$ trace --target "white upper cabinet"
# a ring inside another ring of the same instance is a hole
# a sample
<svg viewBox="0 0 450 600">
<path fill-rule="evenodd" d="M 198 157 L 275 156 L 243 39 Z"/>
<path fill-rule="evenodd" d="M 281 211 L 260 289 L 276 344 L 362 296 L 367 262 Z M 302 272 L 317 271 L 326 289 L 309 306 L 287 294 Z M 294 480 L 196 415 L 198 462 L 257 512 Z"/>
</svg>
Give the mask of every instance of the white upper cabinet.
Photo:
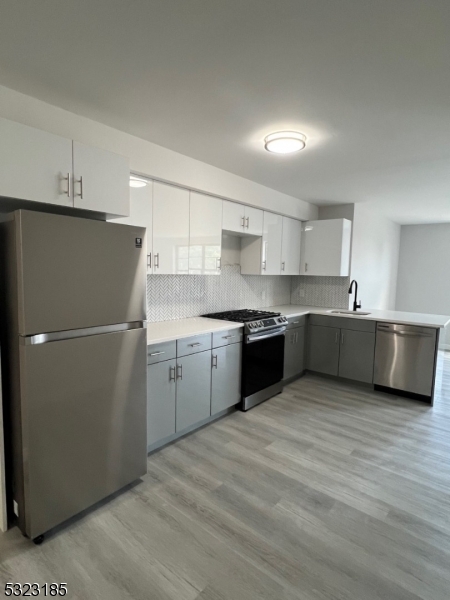
<svg viewBox="0 0 450 600">
<path fill-rule="evenodd" d="M 351 221 L 346 219 L 330 219 L 326 220 L 309 221 L 304 223 L 302 244 L 303 248 L 301 264 L 301 275 L 336 276 L 349 276 L 351 229 Z"/>
<path fill-rule="evenodd" d="M 243 233 L 244 229 L 245 221 L 245 206 L 237 203 L 224 200 L 223 203 L 223 229 L 227 231 L 238 233 Z"/>
<path fill-rule="evenodd" d="M 190 214 L 189 265 L 189 274 L 209 274 L 216 275 L 220 274 L 221 264 L 222 226 L 222 200 L 194 192 L 190 192 Z"/>
<path fill-rule="evenodd" d="M 0 196 L 13 199 L 38 202 L 99 212 L 108 215 L 129 216 L 129 166 L 127 158 L 83 144 L 5 119 L 0 119 Z"/>
<path fill-rule="evenodd" d="M 158 274 L 188 274 L 189 270 L 189 191 L 184 189 L 154 181 L 153 188 L 153 273 Z"/>
<path fill-rule="evenodd" d="M 241 239 L 241 273 L 249 275 L 279 275 L 281 272 L 281 253 L 283 216 L 263 211 L 263 231 L 262 236 L 246 236 Z"/>
<path fill-rule="evenodd" d="M 245 226 L 244 230 L 247 235 L 252 235 L 259 236 L 263 235 L 263 223 L 265 212 L 259 209 L 253 208 L 254 207 L 245 206 Z"/>
<path fill-rule="evenodd" d="M 143 227 L 147 229 L 146 239 L 147 249 L 147 274 L 153 274 L 153 256 L 152 252 L 153 238 L 153 181 L 148 180 L 146 186 L 141 188 L 130 188 L 130 216 L 116 219 L 111 219 L 111 222 Z"/>
<path fill-rule="evenodd" d="M 282 239 L 283 217 L 276 214 L 264 211 L 263 226 L 262 249 L 262 274 L 271 275 L 279 275 L 281 272 L 281 259 Z"/>
<path fill-rule="evenodd" d="M 247 235 L 262 236 L 263 226 L 263 211 L 259 209 L 228 201 L 223 201 L 223 230 L 233 232 L 243 236 Z"/>
<path fill-rule="evenodd" d="M 128 216 L 130 209 L 129 179 L 130 173 L 128 159 L 119 155 L 74 141 L 73 146 L 73 169 L 74 207 L 82 209 L 95 211 L 113 215 Z"/>
<path fill-rule="evenodd" d="M 0 119 L 0 196 L 18 199 L 72 207 L 73 203 L 72 188 L 72 141 L 68 139 L 4 119 Z"/>
<path fill-rule="evenodd" d="M 302 225 L 301 221 L 287 217 L 283 217 L 282 241 L 281 258 L 281 274 L 286 275 L 300 275 L 300 261 L 301 243 Z"/>
</svg>

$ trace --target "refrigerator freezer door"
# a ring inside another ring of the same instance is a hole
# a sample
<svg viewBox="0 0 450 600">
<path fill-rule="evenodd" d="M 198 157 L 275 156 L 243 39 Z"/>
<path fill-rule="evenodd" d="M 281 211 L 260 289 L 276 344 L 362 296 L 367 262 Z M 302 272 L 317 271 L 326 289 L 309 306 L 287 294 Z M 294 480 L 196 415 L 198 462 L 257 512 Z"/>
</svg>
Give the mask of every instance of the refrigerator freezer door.
<svg viewBox="0 0 450 600">
<path fill-rule="evenodd" d="M 145 228 L 29 211 L 16 211 L 15 222 L 17 257 L 19 314 L 19 336 L 146 320 L 146 257 Z"/>
<path fill-rule="evenodd" d="M 15 457 L 23 467 L 23 499 L 19 509 L 19 524 L 23 532 L 34 538 L 146 474 L 147 447 L 146 416 L 146 329 L 137 329 L 127 331 L 32 345 L 20 345 L 22 399 L 21 404 L 21 426 L 22 448 L 14 448 Z M 22 452 L 22 461 L 15 455 Z"/>
</svg>

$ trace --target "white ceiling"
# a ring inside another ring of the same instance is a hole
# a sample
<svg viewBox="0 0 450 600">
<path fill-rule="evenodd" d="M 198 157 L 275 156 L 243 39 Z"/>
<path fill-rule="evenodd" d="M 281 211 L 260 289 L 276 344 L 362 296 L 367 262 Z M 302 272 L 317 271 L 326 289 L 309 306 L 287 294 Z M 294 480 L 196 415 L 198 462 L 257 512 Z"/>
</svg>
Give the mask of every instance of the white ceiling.
<svg viewBox="0 0 450 600">
<path fill-rule="evenodd" d="M 19 0 L 2 0 L 0 18 L 0 84 L 136 135 L 315 204 L 375 202 L 385 214 L 402 223 L 450 221 L 450 0 Z M 263 150 L 262 139 L 268 132 L 285 128 L 301 130 L 309 137 L 308 149 L 293 156 L 275 156 Z"/>
</svg>

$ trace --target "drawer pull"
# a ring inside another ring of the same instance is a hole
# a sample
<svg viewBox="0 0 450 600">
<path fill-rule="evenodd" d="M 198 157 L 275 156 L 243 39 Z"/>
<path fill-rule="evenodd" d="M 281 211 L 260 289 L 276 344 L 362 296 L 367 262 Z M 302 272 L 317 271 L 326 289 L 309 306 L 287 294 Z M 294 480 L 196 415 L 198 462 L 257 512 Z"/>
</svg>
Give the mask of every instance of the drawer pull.
<svg viewBox="0 0 450 600">
<path fill-rule="evenodd" d="M 231 339 L 237 337 L 234 335 L 230 335 L 226 336 L 223 336 L 223 339 Z"/>
<path fill-rule="evenodd" d="M 165 354 L 165 351 L 157 351 L 159 352 L 150 353 L 150 356 L 156 356 L 160 355 Z"/>
<path fill-rule="evenodd" d="M 203 345 L 200 343 L 192 343 L 194 344 L 189 344 L 190 347 L 197 347 Z"/>
<path fill-rule="evenodd" d="M 292 324 L 298 324 L 301 322 L 299 321 L 293 321 Z"/>
</svg>

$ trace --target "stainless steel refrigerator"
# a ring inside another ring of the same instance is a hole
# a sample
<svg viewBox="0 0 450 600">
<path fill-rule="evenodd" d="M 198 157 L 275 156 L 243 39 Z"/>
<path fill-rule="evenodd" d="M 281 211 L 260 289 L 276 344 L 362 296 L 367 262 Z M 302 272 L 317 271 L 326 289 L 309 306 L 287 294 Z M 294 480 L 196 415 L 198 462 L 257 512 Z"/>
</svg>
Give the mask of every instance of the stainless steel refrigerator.
<svg viewBox="0 0 450 600">
<path fill-rule="evenodd" d="M 42 534 L 146 474 L 146 230 L 142 228 L 58 215 L 20 210 L 7 216 L 0 226 L 2 298 L 2 350 L 4 374 L 4 398 L 9 438 L 8 465 L 11 473 L 13 506 L 22 532 L 31 538 L 41 540 Z"/>
</svg>

